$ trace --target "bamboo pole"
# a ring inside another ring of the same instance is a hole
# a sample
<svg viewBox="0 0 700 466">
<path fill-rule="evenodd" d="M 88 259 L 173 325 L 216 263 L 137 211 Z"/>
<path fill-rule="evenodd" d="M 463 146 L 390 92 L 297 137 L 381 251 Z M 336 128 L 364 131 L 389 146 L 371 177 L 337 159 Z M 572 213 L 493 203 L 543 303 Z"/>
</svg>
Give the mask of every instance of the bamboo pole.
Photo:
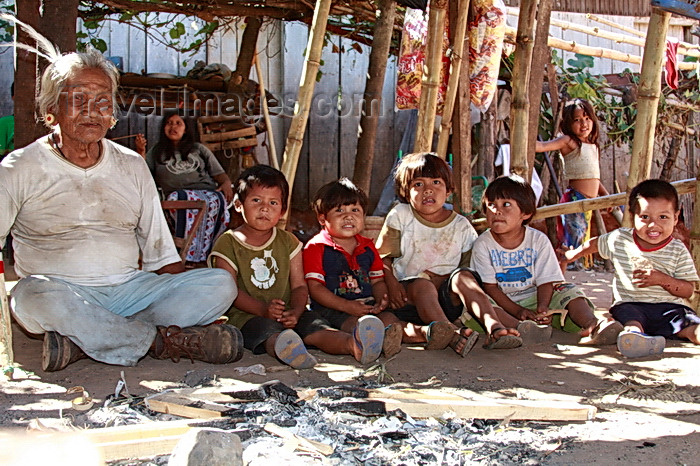
<svg viewBox="0 0 700 466">
<path fill-rule="evenodd" d="M 468 15 L 470 0 L 458 0 L 458 11 L 456 21 L 456 28 L 454 33 L 451 66 L 440 129 L 438 143 L 437 153 L 440 158 L 446 159 L 447 149 L 454 111 L 454 106 L 460 81 L 460 76 Z"/>
<path fill-rule="evenodd" d="M 627 193 L 623 192 L 615 194 L 577 201 L 545 206 L 538 208 L 532 220 L 548 218 L 561 215 L 604 209 L 627 204 Z M 695 192 L 697 197 L 696 187 L 697 183 L 695 178 L 672 182 L 671 184 L 675 187 L 679 194 L 686 194 Z M 693 225 L 697 224 L 694 221 Z"/>
<path fill-rule="evenodd" d="M 559 27 L 563 30 L 569 30 L 583 33 L 588 35 L 605 39 L 611 40 L 617 43 L 624 43 L 641 47 L 645 47 L 645 41 L 637 35 L 633 36 L 622 34 L 618 34 L 611 31 L 601 29 L 593 27 L 589 27 L 574 23 L 555 19 L 550 19 L 551 26 Z M 678 50 L 677 54 L 695 57 L 700 57 L 700 49 L 693 45 L 683 42 L 679 42 Z M 512 16 L 518 16 L 519 10 L 514 7 L 507 7 L 508 14 Z M 645 38 L 645 35 L 640 36 Z"/>
<path fill-rule="evenodd" d="M 263 75 L 259 59 L 259 55 L 257 49 L 255 50 L 254 61 L 255 67 L 259 85 L 260 99 L 265 123 L 267 130 L 269 162 L 272 167 L 279 169 L 279 163 L 277 157 L 274 137 L 274 133 L 272 129 L 271 120 L 267 101 Z"/>
<path fill-rule="evenodd" d="M 700 265 L 700 170 L 696 176 L 694 205 L 690 236 L 690 250 L 696 269 L 697 270 Z M 691 299 L 694 309 L 698 310 L 698 302 L 700 299 L 697 289 Z"/>
<path fill-rule="evenodd" d="M 522 13 L 518 19 L 518 24 L 512 81 L 511 126 L 511 171 L 527 180 L 529 170 L 527 160 L 528 138 L 529 104 L 528 96 L 529 90 L 530 72 L 534 47 L 535 22 L 538 0 L 522 0 L 520 5 Z"/>
<path fill-rule="evenodd" d="M 658 103 L 661 92 L 661 71 L 664 61 L 666 46 L 666 37 L 671 14 L 653 7 L 648 29 L 654 33 L 648 34 L 646 43 L 638 88 L 637 109 L 637 115 L 631 155 L 629 175 L 627 179 L 627 193 L 640 182 L 649 178 L 653 158 L 654 138 L 658 109 Z M 632 222 L 631 213 L 626 210 L 623 221 L 623 226 L 631 226 Z"/>
<path fill-rule="evenodd" d="M 642 57 L 610 49 L 580 45 L 573 41 L 566 41 L 549 36 L 547 44 L 551 47 L 579 54 L 601 58 L 605 58 L 629 63 L 638 64 L 642 64 Z M 511 43 L 516 43 L 515 35 L 516 31 L 511 27 L 506 27 L 506 40 Z M 695 70 L 696 64 L 691 62 L 680 62 L 676 64 L 680 70 Z"/>
<path fill-rule="evenodd" d="M 300 153 L 303 143 L 304 134 L 311 104 L 321 57 L 325 32 L 332 0 L 317 0 L 306 49 L 306 55 L 301 77 L 299 94 L 295 105 L 294 112 L 287 139 L 283 156 L 282 171 L 289 183 L 289 206 L 291 206 L 292 191 Z M 281 228 L 286 227 L 288 216 L 291 209 L 288 210 L 280 221 Z"/>
<path fill-rule="evenodd" d="M 379 13 L 375 25 L 370 55 L 360 120 L 360 134 L 358 140 L 354 167 L 353 180 L 357 186 L 369 195 L 370 191 L 377 130 L 382 103 L 382 90 L 385 78 L 386 64 L 389 56 L 394 23 L 396 14 L 396 4 L 394 0 L 379 0 L 377 5 Z"/>
<path fill-rule="evenodd" d="M 2 252 L 0 250 L 0 367 L 4 370 L 8 369 L 13 365 L 14 361 L 12 342 L 11 318 L 7 296 L 7 292 L 5 284 L 4 265 Z"/>
<path fill-rule="evenodd" d="M 422 75 L 421 90 L 419 105 L 419 115 L 413 152 L 430 152 L 432 148 L 432 143 L 436 113 L 436 108 L 442 67 L 443 47 L 447 0 L 432 0 L 430 6 L 428 29 L 428 41 L 426 47 L 426 58 Z"/>
</svg>

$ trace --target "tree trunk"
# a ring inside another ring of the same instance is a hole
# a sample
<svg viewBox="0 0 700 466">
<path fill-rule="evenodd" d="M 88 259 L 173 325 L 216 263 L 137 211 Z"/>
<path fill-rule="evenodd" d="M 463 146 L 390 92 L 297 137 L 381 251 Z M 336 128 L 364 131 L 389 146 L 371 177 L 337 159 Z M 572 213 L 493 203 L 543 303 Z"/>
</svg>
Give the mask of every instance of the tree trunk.
<svg viewBox="0 0 700 466">
<path fill-rule="evenodd" d="M 396 4 L 394 0 L 379 0 L 378 4 L 379 14 L 375 25 L 372 46 L 369 59 L 368 71 L 361 111 L 360 128 L 353 177 L 354 183 L 369 196 L 370 191 L 376 135 L 382 103 L 382 96 L 387 60 L 388 60 L 396 11 Z"/>
<path fill-rule="evenodd" d="M 262 19 L 255 17 L 248 17 L 246 20 L 246 26 L 242 36 L 240 50 L 236 64 L 236 71 L 244 78 L 249 79 L 251 70 L 253 64 L 253 60 L 256 55 L 258 34 L 262 24 Z"/>
<path fill-rule="evenodd" d="M 453 115 L 453 130 L 452 141 L 453 163 L 453 174 L 456 190 L 454 197 L 455 211 L 468 213 L 473 209 L 471 198 L 471 124 L 470 109 L 471 105 L 470 88 L 469 54 L 465 54 L 460 71 L 460 77 Z M 464 47 L 469 47 L 467 42 Z"/>
<path fill-rule="evenodd" d="M 497 117 L 498 97 L 498 92 L 496 92 L 492 101 L 486 112 L 482 113 L 480 127 L 478 145 L 479 143 L 477 166 L 477 174 L 485 176 L 489 180 L 494 179 L 494 161 L 497 150 L 497 137 L 498 121 Z"/>
</svg>

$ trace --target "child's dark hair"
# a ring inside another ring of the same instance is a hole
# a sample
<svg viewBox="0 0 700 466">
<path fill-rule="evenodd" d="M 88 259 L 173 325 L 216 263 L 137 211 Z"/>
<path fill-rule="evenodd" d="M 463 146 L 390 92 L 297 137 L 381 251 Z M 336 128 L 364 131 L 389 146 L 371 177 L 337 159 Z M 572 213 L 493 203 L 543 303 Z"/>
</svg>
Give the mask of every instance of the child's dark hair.
<svg viewBox="0 0 700 466">
<path fill-rule="evenodd" d="M 522 224 L 525 225 L 531 220 L 536 211 L 536 196 L 531 186 L 521 177 L 516 175 L 500 176 L 488 185 L 483 195 L 482 202 L 482 210 L 486 212 L 486 203 L 501 199 L 513 199 L 517 204 L 523 214 L 531 216 L 523 220 Z"/>
<path fill-rule="evenodd" d="M 236 180 L 234 184 L 234 200 L 238 199 L 242 204 L 253 187 L 258 186 L 269 188 L 278 187 L 281 192 L 282 212 L 286 212 L 288 207 L 289 185 L 283 173 L 275 168 L 265 165 L 255 165 L 242 172 Z"/>
<path fill-rule="evenodd" d="M 630 211 L 633 215 L 639 212 L 639 198 L 652 199 L 664 199 L 672 203 L 674 212 L 679 211 L 679 204 L 678 193 L 674 186 L 667 182 L 659 179 L 650 179 L 641 182 L 632 189 L 629 196 L 629 207 Z"/>
<path fill-rule="evenodd" d="M 593 126 L 589 135 L 587 142 L 598 145 L 599 131 L 599 123 L 593 107 L 586 99 L 574 99 L 566 103 L 562 111 L 562 118 L 559 127 L 562 133 L 572 138 L 580 148 L 582 142 L 573 132 L 572 128 L 574 120 L 574 114 L 577 109 L 581 109 L 584 113 L 591 121 Z"/>
<path fill-rule="evenodd" d="M 451 170 L 447 162 L 433 153 L 427 152 L 409 154 L 402 158 L 396 170 L 395 178 L 397 193 L 402 202 L 409 202 L 409 198 L 410 184 L 412 180 L 419 177 L 430 178 L 440 178 L 445 182 L 448 192 L 454 191 L 454 185 Z"/>
<path fill-rule="evenodd" d="M 332 210 L 345 205 L 358 204 L 362 207 L 363 211 L 367 211 L 368 199 L 365 193 L 347 178 L 343 177 L 336 181 L 330 182 L 324 185 L 316 192 L 312 206 L 313 211 L 317 215 L 325 215 Z"/>
</svg>

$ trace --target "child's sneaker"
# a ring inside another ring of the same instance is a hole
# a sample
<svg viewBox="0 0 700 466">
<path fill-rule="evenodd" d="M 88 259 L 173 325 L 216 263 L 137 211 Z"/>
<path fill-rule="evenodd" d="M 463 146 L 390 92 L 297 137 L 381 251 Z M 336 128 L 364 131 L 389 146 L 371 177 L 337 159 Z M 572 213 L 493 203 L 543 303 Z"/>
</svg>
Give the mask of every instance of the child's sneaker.
<svg viewBox="0 0 700 466">
<path fill-rule="evenodd" d="M 286 329 L 279 334 L 276 340 L 274 347 L 275 354 L 279 360 L 295 369 L 305 369 L 314 367 L 317 362 L 314 356 L 309 353 L 300 336 L 294 331 L 290 329 Z"/>
<path fill-rule="evenodd" d="M 550 340 L 552 332 L 552 327 L 549 325 L 538 324 L 534 321 L 530 320 L 525 320 L 518 323 L 517 329 L 524 345 L 530 345 L 534 344 L 545 343 Z"/>
<path fill-rule="evenodd" d="M 359 362 L 363 365 L 376 360 L 381 354 L 384 336 L 384 325 L 380 319 L 372 315 L 365 315 L 359 319 L 357 324 L 353 332 L 353 336 L 357 344 L 361 351 L 361 355 Z"/>
<path fill-rule="evenodd" d="M 630 331 L 622 331 L 617 338 L 617 347 L 621 354 L 629 358 L 637 358 L 662 353 L 665 346 L 665 338 L 661 336 L 650 336 L 642 333 Z"/>
</svg>

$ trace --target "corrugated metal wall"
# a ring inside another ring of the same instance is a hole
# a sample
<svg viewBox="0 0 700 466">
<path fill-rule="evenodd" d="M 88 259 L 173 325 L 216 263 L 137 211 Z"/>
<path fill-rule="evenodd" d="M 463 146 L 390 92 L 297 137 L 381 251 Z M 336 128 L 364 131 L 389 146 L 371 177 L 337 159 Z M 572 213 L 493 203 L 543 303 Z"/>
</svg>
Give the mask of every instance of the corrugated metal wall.
<svg viewBox="0 0 700 466">
<path fill-rule="evenodd" d="M 553 0 L 552 9 L 558 11 L 580 13 L 590 13 L 600 15 L 642 16 L 648 16 L 652 13 L 649 0 Z M 507 6 L 519 6 L 521 0 L 503 0 Z"/>
</svg>

